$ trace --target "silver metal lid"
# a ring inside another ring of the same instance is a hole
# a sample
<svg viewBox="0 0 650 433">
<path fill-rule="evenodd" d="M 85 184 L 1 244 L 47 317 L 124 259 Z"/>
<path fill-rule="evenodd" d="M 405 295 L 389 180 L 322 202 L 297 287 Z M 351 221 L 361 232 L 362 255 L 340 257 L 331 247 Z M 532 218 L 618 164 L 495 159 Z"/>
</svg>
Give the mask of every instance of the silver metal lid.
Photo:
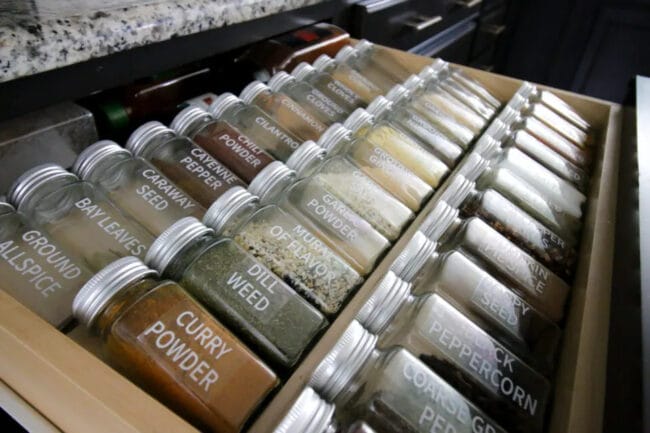
<svg viewBox="0 0 650 433">
<path fill-rule="evenodd" d="M 328 153 L 332 151 L 342 140 L 352 141 L 352 136 L 351 131 L 340 123 L 334 123 L 322 134 L 318 141 L 318 145 L 322 147 Z"/>
<path fill-rule="evenodd" d="M 520 115 L 515 109 L 514 111 L 511 107 L 505 106 L 501 112 L 498 117 L 499 120 L 504 123 L 507 127 L 512 128 L 514 123 L 518 123 L 521 119 Z"/>
<path fill-rule="evenodd" d="M 130 256 L 119 259 L 108 265 L 93 276 L 80 290 L 77 294 L 74 299 L 72 308 L 74 316 L 87 327 L 93 326 L 92 325 L 112 298 L 123 289 L 131 284 L 148 277 L 155 277 L 158 275 L 156 271 L 147 267 L 141 260 L 135 257 Z"/>
<path fill-rule="evenodd" d="M 440 195 L 440 200 L 442 200 L 454 208 L 458 207 L 475 188 L 475 183 L 467 179 L 462 175 L 456 174 L 453 179 L 448 181 L 446 186 Z"/>
<path fill-rule="evenodd" d="M 286 162 L 286 166 L 290 169 L 295 171 L 298 177 L 303 177 L 306 170 L 312 167 L 314 163 L 323 161 L 327 153 L 325 149 L 317 145 L 314 141 L 310 140 L 306 141 L 296 149 Z"/>
<path fill-rule="evenodd" d="M 248 104 L 252 103 L 256 96 L 266 91 L 270 90 L 268 86 L 263 83 L 259 81 L 253 81 L 243 89 L 239 96 L 242 101 Z"/>
<path fill-rule="evenodd" d="M 457 208 L 450 206 L 446 201 L 439 201 L 434 208 L 421 225 L 419 229 L 430 241 L 435 242 L 444 234 L 454 221 L 458 218 L 459 212 Z"/>
<path fill-rule="evenodd" d="M 417 75 L 412 75 L 403 83 L 403 87 L 404 87 L 411 92 L 412 92 L 425 85 L 425 81 Z"/>
<path fill-rule="evenodd" d="M 484 136 L 488 135 L 498 142 L 500 143 L 504 141 L 509 135 L 510 131 L 507 125 L 497 118 L 493 120 L 489 127 L 485 130 Z"/>
<path fill-rule="evenodd" d="M 171 122 L 170 127 L 179 135 L 186 136 L 189 130 L 195 123 L 204 121 L 213 117 L 206 111 L 198 107 L 190 105 L 178 113 Z"/>
<path fill-rule="evenodd" d="M 336 64 L 336 61 L 329 56 L 325 54 L 322 54 L 314 61 L 313 66 L 317 71 L 323 72 L 328 68 Z"/>
<path fill-rule="evenodd" d="M 510 100 L 507 105 L 507 106 L 516 111 L 521 112 L 529 108 L 528 100 L 522 96 L 518 94 L 515 94 Z"/>
<path fill-rule="evenodd" d="M 397 277 L 392 271 L 388 271 L 384 277 L 375 288 L 373 293 L 357 314 L 356 319 L 369 331 L 374 334 L 379 334 L 390 322 L 399 309 L 410 295 L 411 285 Z"/>
<path fill-rule="evenodd" d="M 353 320 L 335 345 L 320 363 L 310 378 L 309 385 L 329 401 L 333 400 L 344 390 L 350 381 L 366 361 L 375 348 L 377 337 L 369 332 L 357 321 Z"/>
<path fill-rule="evenodd" d="M 203 218 L 203 223 L 214 230 L 218 234 L 222 233 L 225 227 L 231 219 L 242 209 L 252 204 L 257 204 L 260 200 L 241 186 L 234 186 L 221 195 L 209 208 L 206 212 Z"/>
<path fill-rule="evenodd" d="M 357 50 L 351 46 L 349 45 L 345 45 L 347 46 L 342 47 L 336 55 L 335 60 L 340 63 L 344 63 L 348 60 L 353 56 L 357 54 Z"/>
<path fill-rule="evenodd" d="M 22 205 L 28 202 L 30 198 L 34 196 L 41 188 L 50 185 L 53 180 L 68 178 L 71 182 L 80 180 L 77 176 L 67 171 L 57 164 L 47 163 L 35 167 L 25 172 L 14 181 L 7 194 L 7 201 L 20 211 Z"/>
<path fill-rule="evenodd" d="M 465 157 L 461 163 L 457 170 L 457 174 L 473 182 L 477 180 L 485 170 L 489 168 L 490 164 L 490 161 L 482 157 L 479 153 L 472 152 Z"/>
<path fill-rule="evenodd" d="M 276 92 L 280 92 L 283 87 L 287 84 L 296 81 L 296 78 L 283 71 L 279 71 L 268 81 L 267 86 L 272 90 Z"/>
<path fill-rule="evenodd" d="M 477 154 L 481 156 L 482 158 L 489 159 L 493 158 L 500 149 L 500 140 L 496 140 L 492 135 L 486 132 L 479 140 L 474 147 L 472 152 Z M 503 126 L 495 123 L 494 125 L 499 126 Z M 497 133 L 499 132 L 497 129 Z"/>
<path fill-rule="evenodd" d="M 141 156 L 148 145 L 154 142 L 154 139 L 161 137 L 165 137 L 170 139 L 176 136 L 175 131 L 168 127 L 157 121 L 150 121 L 143 124 L 135 130 L 133 132 L 128 139 L 125 145 L 126 149 L 127 149 L 137 156 Z"/>
<path fill-rule="evenodd" d="M 0 201 L 0 215 L 8 213 L 15 212 L 15 208 L 10 204 L 4 201 Z"/>
<path fill-rule="evenodd" d="M 374 44 L 371 42 L 365 39 L 360 39 L 354 46 L 355 49 L 360 53 L 373 48 Z"/>
<path fill-rule="evenodd" d="M 400 84 L 397 84 L 391 88 L 385 96 L 388 100 L 394 103 L 398 103 L 409 96 L 411 92 L 407 88 Z"/>
<path fill-rule="evenodd" d="M 226 92 L 217 97 L 213 103 L 209 106 L 208 110 L 214 118 L 219 118 L 231 107 L 240 103 L 243 103 L 243 101 L 235 95 L 229 92 Z"/>
<path fill-rule="evenodd" d="M 196 217 L 184 217 L 169 227 L 153 242 L 148 251 L 145 258 L 145 263 L 158 271 L 162 274 L 179 253 L 195 239 L 209 233 L 214 233 L 214 231 L 203 224 Z"/>
<path fill-rule="evenodd" d="M 390 110 L 393 104 L 392 102 L 383 96 L 378 96 L 367 106 L 366 111 L 377 118 L 387 111 Z"/>
<path fill-rule="evenodd" d="M 301 62 L 292 70 L 291 74 L 298 80 L 303 80 L 312 73 L 317 72 L 316 68 L 310 65 L 306 62 Z"/>
<path fill-rule="evenodd" d="M 286 186 L 294 181 L 296 177 L 295 171 L 291 170 L 283 163 L 279 161 L 273 161 L 257 174 L 249 185 L 248 190 L 250 193 L 259 197 L 260 203 L 264 204 L 274 200 L 272 194 L 279 192 L 277 188 L 281 187 L 283 184 Z"/>
<path fill-rule="evenodd" d="M 516 94 L 526 99 L 533 97 L 533 98 L 538 96 L 540 92 L 538 88 L 533 84 L 529 82 L 524 82 L 517 91 Z"/>
<path fill-rule="evenodd" d="M 109 140 L 101 140 L 89 146 L 80 153 L 74 162 L 71 170 L 81 178 L 81 179 L 88 180 L 92 177 L 92 172 L 97 168 L 104 158 L 114 155 L 124 155 L 131 156 L 132 154 L 128 150 L 123 148 L 113 141 Z"/>
<path fill-rule="evenodd" d="M 348 129 L 353 132 L 357 132 L 363 125 L 373 122 L 373 116 L 364 109 L 362 108 L 358 108 L 348 117 L 344 123 L 344 126 Z"/>
<path fill-rule="evenodd" d="M 334 414 L 335 406 L 322 399 L 311 387 L 306 387 L 294 403 L 289 411 L 275 429 L 273 433 L 326 433 L 331 425 L 333 414 Z"/>
<path fill-rule="evenodd" d="M 400 278 L 405 281 L 410 282 L 423 267 L 435 252 L 437 248 L 437 244 L 429 240 L 425 234 L 420 231 L 416 231 L 412 238 L 399 255 L 392 263 L 390 269 Z"/>
</svg>

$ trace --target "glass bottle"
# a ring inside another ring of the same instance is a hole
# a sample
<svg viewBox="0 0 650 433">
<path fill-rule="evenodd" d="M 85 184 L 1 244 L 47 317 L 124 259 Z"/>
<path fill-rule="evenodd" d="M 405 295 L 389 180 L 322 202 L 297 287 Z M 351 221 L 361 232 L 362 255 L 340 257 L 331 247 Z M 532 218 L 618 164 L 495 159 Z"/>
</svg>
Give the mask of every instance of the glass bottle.
<svg viewBox="0 0 650 433">
<path fill-rule="evenodd" d="M 449 171 L 449 167 L 409 135 L 405 134 L 384 119 L 377 119 L 363 109 L 358 109 L 345 121 L 344 126 L 351 130 L 356 137 L 363 138 L 371 142 L 399 161 L 433 188 L 437 188 Z"/>
<path fill-rule="evenodd" d="M 142 125 L 133 132 L 127 141 L 125 147 L 135 155 L 146 159 L 166 176 L 187 193 L 203 207 L 207 208 L 222 194 L 232 186 L 245 186 L 245 183 L 223 164 L 215 159 L 186 137 L 179 136 L 171 129 L 156 121 L 152 121 Z"/>
<path fill-rule="evenodd" d="M 328 74 L 338 82 L 350 89 L 362 99 L 367 106 L 374 98 L 385 93 L 382 89 L 363 75 L 345 63 L 340 63 L 325 54 L 317 58 L 313 65 L 317 71 Z"/>
<path fill-rule="evenodd" d="M 450 250 L 459 250 L 480 262 L 481 266 L 491 273 L 505 280 L 505 284 L 543 314 L 555 322 L 562 319 L 565 305 L 570 289 L 569 285 L 549 269 L 481 219 L 474 217 L 460 218 L 458 209 L 452 204 L 447 205 L 442 197 L 436 207 L 419 228 L 429 239 L 439 243 L 441 253 Z M 455 176 L 454 181 L 460 178 Z"/>
<path fill-rule="evenodd" d="M 317 178 L 309 177 L 296 181 L 296 173 L 277 160 L 261 172 L 249 185 L 249 192 L 259 197 L 262 204 L 274 203 L 291 215 L 312 233 L 350 264 L 362 275 L 370 273 L 379 259 L 390 246 L 390 242 L 374 229 L 371 225 L 328 190 Z"/>
<path fill-rule="evenodd" d="M 353 164 L 366 174 L 413 211 L 419 210 L 424 201 L 430 196 L 434 189 L 398 160 L 381 147 L 376 145 L 364 138 L 354 138 L 350 130 L 339 124 L 333 124 L 323 135 L 319 140 L 318 144 L 324 148 L 330 158 L 341 156 Z"/>
<path fill-rule="evenodd" d="M 46 233 L 33 225 L 8 203 L 0 201 L 0 279 L 3 283 L 3 289 L 23 304 L 55 327 L 62 328 L 70 321 L 72 314 L 71 306 L 73 298 L 81 287 L 92 277 L 92 273 L 79 258 L 66 251 Z"/>
<path fill-rule="evenodd" d="M 307 386 L 303 390 L 279 424 L 274 428 L 273 433 L 335 433 L 340 431 L 337 427 L 333 418 L 335 406 L 320 398 L 312 388 Z"/>
<path fill-rule="evenodd" d="M 210 155 L 227 167 L 245 182 L 249 182 L 267 165 L 275 159 L 246 135 L 237 129 L 227 121 L 214 119 L 209 113 L 196 107 L 190 106 L 178 113 L 171 123 L 171 127 L 180 135 L 190 138 Z"/>
<path fill-rule="evenodd" d="M 259 108 L 285 128 L 290 131 L 302 140 L 316 140 L 328 127 L 317 119 L 298 103 L 283 93 L 274 92 L 266 85 L 258 81 L 254 81 L 244 88 L 240 94 L 240 98 L 247 104 L 253 105 Z"/>
<path fill-rule="evenodd" d="M 363 326 L 378 337 L 376 345 L 379 350 L 399 345 L 420 359 L 465 396 L 469 398 L 502 425 L 517 431 L 526 432 L 542 430 L 552 388 L 547 380 L 488 334 L 437 293 L 417 297 L 409 295 L 408 285 L 389 272 L 380 283 L 356 317 Z"/>
<path fill-rule="evenodd" d="M 209 106 L 209 111 L 215 118 L 225 120 L 233 125 L 261 146 L 274 157 L 279 160 L 284 161 L 298 148 L 302 141 L 256 106 L 246 104 L 240 99 L 231 93 L 223 93 Z"/>
<path fill-rule="evenodd" d="M 291 73 L 297 80 L 305 82 L 313 86 L 334 101 L 339 105 L 350 112 L 357 108 L 365 107 L 368 104 L 355 91 L 336 79 L 330 75 L 319 71 L 316 68 L 305 62 L 302 62 L 294 68 Z"/>
<path fill-rule="evenodd" d="M 506 433 L 499 425 L 407 350 L 398 346 L 388 349 L 376 349 L 377 337 L 367 332 L 357 321 L 353 321 L 330 352 L 317 367 L 308 384 L 324 398 L 337 406 L 337 418 L 347 423 L 362 419 L 379 432 L 428 433 L 432 431 L 453 432 L 477 432 Z"/>
<path fill-rule="evenodd" d="M 206 209 L 188 195 L 155 167 L 143 158 L 134 156 L 127 150 L 108 140 L 102 140 L 90 146 L 80 153 L 73 165 L 72 171 L 82 179 L 100 186 L 117 206 L 146 229 L 154 236 L 158 236 L 180 218 L 187 216 L 203 217 Z"/>
<path fill-rule="evenodd" d="M 166 277 L 179 282 L 184 288 L 261 356 L 272 364 L 287 368 L 292 367 L 316 335 L 328 324 L 322 314 L 296 293 L 278 277 L 229 238 L 215 236 L 213 231 L 191 216 L 178 221 L 155 240 L 146 256 L 146 263 Z"/>
<path fill-rule="evenodd" d="M 391 241 L 396 241 L 403 229 L 414 217 L 410 209 L 379 185 L 346 157 L 339 155 L 327 159 L 325 150 L 312 141 L 306 141 L 292 156 L 287 162 L 287 167 L 296 171 L 298 179 L 309 177 L 335 196 L 372 225 L 378 232 Z"/>
<path fill-rule="evenodd" d="M 131 255 L 143 258 L 154 238 L 141 226 L 125 214 L 98 188 L 89 182 L 83 181 L 73 174 L 54 164 L 43 164 L 26 172 L 15 181 L 8 193 L 9 201 L 34 224 L 41 227 L 57 242 L 64 248 L 83 260 L 83 264 L 92 271 L 97 271 L 118 258 Z"/>
<path fill-rule="evenodd" d="M 418 231 L 391 266 L 391 270 L 401 279 L 411 284 L 412 295 L 420 296 L 431 293 L 436 293 L 451 302 L 454 306 L 534 368 L 549 377 L 554 370 L 561 333 L 559 327 L 500 281 L 482 268 L 461 250 L 453 249 L 442 252 L 437 251 L 439 245 L 427 239 L 423 233 Z"/>
<path fill-rule="evenodd" d="M 279 382 L 275 374 L 241 343 L 228 330 L 197 303 L 177 284 L 168 280 L 159 281 L 156 273 L 134 257 L 125 257 L 109 265 L 96 274 L 81 290 L 74 299 L 73 310 L 76 318 L 100 337 L 112 362 L 129 378 L 139 384 L 154 396 L 202 429 L 233 433 L 240 431 L 247 420 Z"/>
<path fill-rule="evenodd" d="M 215 202 L 207 212 L 203 222 L 219 235 L 231 237 L 242 247 L 328 316 L 336 314 L 347 298 L 363 281 L 362 277 L 344 260 L 335 253 L 291 215 L 275 205 L 260 206 L 257 198 L 241 187 L 233 187 Z"/>
<path fill-rule="evenodd" d="M 322 92 L 310 84 L 303 81 L 299 81 L 294 77 L 283 71 L 281 71 L 272 76 L 267 85 L 272 91 L 286 94 L 291 98 L 298 103 L 313 116 L 317 118 L 326 125 L 342 121 L 350 114 L 351 110 L 346 109 L 341 106 Z"/>
<path fill-rule="evenodd" d="M 396 106 L 383 96 L 378 96 L 365 110 L 377 119 L 384 119 L 397 129 L 407 135 L 411 136 L 427 147 L 430 151 L 444 162 L 447 166 L 452 167 L 456 165 L 463 153 L 463 147 L 450 138 L 433 124 L 414 111 L 404 106 Z"/>
</svg>

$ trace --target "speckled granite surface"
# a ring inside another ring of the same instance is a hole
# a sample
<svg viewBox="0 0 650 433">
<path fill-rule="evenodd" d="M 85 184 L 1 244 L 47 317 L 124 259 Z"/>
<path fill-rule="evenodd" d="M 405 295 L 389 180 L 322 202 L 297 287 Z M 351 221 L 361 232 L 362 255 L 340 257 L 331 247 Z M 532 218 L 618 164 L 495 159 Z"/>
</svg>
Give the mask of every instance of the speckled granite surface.
<svg viewBox="0 0 650 433">
<path fill-rule="evenodd" d="M 322 2 L 327 0 L 180 0 L 96 13 L 91 15 L 5 25 L 0 26 L 0 82 L 45 71 L 140 46 L 227 25 L 238 23 Z"/>
</svg>

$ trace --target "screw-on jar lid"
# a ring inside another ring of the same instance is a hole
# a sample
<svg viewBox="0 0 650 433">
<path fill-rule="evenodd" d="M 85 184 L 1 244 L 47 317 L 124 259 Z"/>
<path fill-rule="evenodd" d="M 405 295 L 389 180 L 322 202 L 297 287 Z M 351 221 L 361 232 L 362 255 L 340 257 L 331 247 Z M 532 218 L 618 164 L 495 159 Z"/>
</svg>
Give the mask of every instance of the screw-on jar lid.
<svg viewBox="0 0 650 433">
<path fill-rule="evenodd" d="M 329 433 L 335 406 L 322 399 L 312 388 L 306 387 L 294 403 L 289 411 L 275 429 L 273 433 Z"/>
<path fill-rule="evenodd" d="M 533 84 L 529 82 L 524 82 L 517 91 L 516 94 L 524 98 L 524 99 L 528 99 L 532 97 L 536 97 L 538 96 L 540 92 L 538 88 Z"/>
<path fill-rule="evenodd" d="M 351 46 L 349 45 L 345 45 L 347 46 L 342 47 L 336 55 L 335 60 L 340 63 L 344 63 L 353 56 L 357 54 L 357 50 Z"/>
<path fill-rule="evenodd" d="M 507 105 L 507 106 L 516 111 L 521 112 L 522 112 L 528 108 L 528 100 L 526 99 L 522 96 L 518 94 L 515 94 L 510 100 Z"/>
<path fill-rule="evenodd" d="M 296 81 L 296 78 L 283 71 L 279 71 L 268 81 L 267 85 L 272 91 L 279 92 L 287 84 Z"/>
<path fill-rule="evenodd" d="M 391 88 L 388 92 L 385 97 L 390 101 L 394 103 L 398 103 L 408 97 L 410 93 L 409 89 L 400 84 L 397 84 Z"/>
<path fill-rule="evenodd" d="M 356 319 L 367 329 L 372 333 L 379 334 L 388 324 L 409 296 L 411 288 L 409 283 L 399 278 L 392 271 L 388 271 L 384 277 L 379 283 L 370 297 L 357 314 Z"/>
<path fill-rule="evenodd" d="M 346 120 L 344 123 L 344 126 L 353 132 L 357 132 L 363 125 L 373 122 L 373 116 L 364 109 L 362 108 L 357 108 Z"/>
<path fill-rule="evenodd" d="M 295 171 L 298 177 L 304 177 L 304 172 L 309 168 L 317 161 L 319 162 L 323 160 L 326 154 L 326 150 L 316 144 L 313 140 L 306 141 L 296 149 L 286 162 L 286 166 L 290 169 Z"/>
<path fill-rule="evenodd" d="M 198 107 L 190 105 L 178 113 L 171 122 L 170 127 L 179 135 L 186 136 L 189 130 L 196 122 L 213 118 L 208 112 Z"/>
<path fill-rule="evenodd" d="M 313 66 L 317 71 L 323 72 L 323 71 L 331 66 L 336 64 L 336 61 L 326 54 L 322 54 L 314 61 Z"/>
<path fill-rule="evenodd" d="M 322 134 L 318 141 L 319 146 L 321 146 L 328 153 L 332 151 L 339 143 L 339 142 L 343 140 L 352 141 L 351 131 L 340 123 L 334 123 Z"/>
<path fill-rule="evenodd" d="M 404 81 L 403 86 L 404 87 L 411 92 L 412 92 L 425 85 L 425 81 L 417 75 L 411 75 L 408 79 Z"/>
<path fill-rule="evenodd" d="M 440 199 L 455 208 L 459 206 L 475 188 L 475 183 L 467 179 L 463 176 L 457 173 L 453 178 L 448 181 L 444 189 L 440 194 Z"/>
<path fill-rule="evenodd" d="M 373 43 L 365 39 L 360 39 L 354 46 L 355 49 L 360 53 L 371 49 L 375 46 L 374 45 Z"/>
<path fill-rule="evenodd" d="M 154 142 L 154 139 L 164 136 L 171 138 L 175 137 L 176 135 L 175 131 L 167 127 L 160 122 L 156 121 L 149 121 L 139 127 L 131 134 L 126 143 L 125 147 L 135 155 L 138 156 L 142 155 L 149 144 Z"/>
<path fill-rule="evenodd" d="M 17 178 L 11 186 L 7 194 L 8 202 L 12 204 L 16 209 L 20 210 L 22 205 L 28 202 L 31 197 L 41 188 L 49 185 L 54 180 L 63 179 L 67 178 L 72 182 L 79 180 L 77 176 L 67 171 L 57 164 L 47 163 L 35 167 L 27 171 Z"/>
<path fill-rule="evenodd" d="M 291 74 L 298 80 L 303 80 L 309 75 L 316 72 L 316 68 L 310 65 L 306 62 L 301 62 L 292 70 Z"/>
<path fill-rule="evenodd" d="M 294 181 L 296 177 L 296 173 L 290 169 L 283 163 L 279 161 L 274 161 L 268 165 L 256 175 L 249 185 L 248 190 L 251 194 L 258 196 L 262 205 L 273 200 L 272 194 L 278 192 L 277 188 L 283 185 L 286 186 Z"/>
<path fill-rule="evenodd" d="M 497 118 L 504 123 L 507 127 L 511 128 L 515 125 L 512 124 L 518 123 L 521 119 L 521 118 L 518 112 L 510 107 L 505 106 Z"/>
<path fill-rule="evenodd" d="M 92 177 L 92 173 L 106 157 L 119 154 L 124 155 L 131 156 L 131 152 L 123 148 L 113 141 L 109 140 L 101 140 L 91 145 L 85 149 L 79 154 L 72 167 L 72 171 L 82 179 L 87 180 Z"/>
<path fill-rule="evenodd" d="M 221 195 L 209 208 L 206 212 L 203 218 L 203 223 L 214 230 L 218 234 L 222 233 L 225 227 L 231 219 L 242 209 L 252 204 L 257 204 L 260 200 L 241 186 L 234 186 Z"/>
<path fill-rule="evenodd" d="M 244 102 L 239 98 L 230 92 L 226 92 L 217 97 L 213 103 L 209 106 L 208 110 L 214 118 L 219 118 L 231 107 L 235 105 Z"/>
<path fill-rule="evenodd" d="M 123 289 L 129 285 L 148 277 L 153 277 L 158 275 L 156 271 L 147 267 L 139 258 L 129 256 L 117 260 L 107 266 L 94 275 L 80 290 L 75 297 L 72 306 L 74 316 L 82 323 L 86 326 L 90 327 L 112 298 Z"/>
<path fill-rule="evenodd" d="M 500 147 L 500 141 L 495 139 L 492 134 L 488 133 L 486 132 L 479 140 L 474 147 L 473 152 L 477 154 L 486 159 L 491 159 L 499 151 Z M 498 130 L 495 132 L 500 133 Z"/>
<path fill-rule="evenodd" d="M 243 89 L 239 96 L 242 101 L 248 104 L 252 103 L 256 96 L 266 91 L 270 90 L 268 86 L 263 83 L 259 81 L 253 81 Z"/>
<path fill-rule="evenodd" d="M 10 204 L 4 201 L 1 201 L 0 199 L 0 215 L 12 212 L 15 212 L 15 208 Z"/>
<path fill-rule="evenodd" d="M 310 378 L 309 384 L 326 399 L 331 401 L 336 398 L 341 391 L 345 389 L 350 381 L 363 365 L 375 348 L 377 337 L 369 332 L 357 321 L 353 320 L 335 345 L 320 363 Z"/>
<path fill-rule="evenodd" d="M 367 106 L 366 111 L 377 118 L 387 111 L 390 110 L 393 104 L 390 100 L 381 95 L 378 96 Z"/>
<path fill-rule="evenodd" d="M 437 244 L 429 240 L 423 232 L 417 231 L 399 255 L 391 265 L 390 269 L 400 278 L 405 281 L 410 282 L 424 266 L 437 249 Z"/>
<path fill-rule="evenodd" d="M 209 233 L 214 233 L 214 231 L 203 224 L 196 217 L 184 217 L 169 227 L 153 242 L 148 251 L 145 258 L 145 263 L 149 266 L 156 269 L 162 274 L 173 261 L 179 253 L 195 239 Z"/>
<path fill-rule="evenodd" d="M 484 158 L 479 154 L 475 152 L 472 152 L 465 157 L 458 168 L 457 173 L 470 181 L 476 181 L 488 167 L 489 169 L 490 161 Z"/>
<path fill-rule="evenodd" d="M 483 136 L 488 135 L 498 142 L 500 143 L 504 141 L 507 137 L 509 135 L 510 131 L 507 125 L 497 118 L 492 121 L 492 122 L 485 132 Z"/>
<path fill-rule="evenodd" d="M 458 209 L 441 200 L 437 204 L 421 225 L 419 229 L 430 241 L 435 242 L 443 235 L 459 215 Z M 456 188 L 454 184 L 451 189 Z"/>
</svg>

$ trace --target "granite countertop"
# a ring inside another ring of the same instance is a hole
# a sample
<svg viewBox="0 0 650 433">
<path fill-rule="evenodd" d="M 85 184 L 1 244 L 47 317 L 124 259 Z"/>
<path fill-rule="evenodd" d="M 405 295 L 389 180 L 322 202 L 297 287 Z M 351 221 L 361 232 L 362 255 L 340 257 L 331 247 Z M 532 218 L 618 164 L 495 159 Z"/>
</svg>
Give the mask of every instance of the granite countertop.
<svg viewBox="0 0 650 433">
<path fill-rule="evenodd" d="M 172 0 L 164 2 L 142 5 L 103 12 L 95 12 L 85 15 L 64 18 L 34 19 L 0 25 L 0 82 L 34 74 L 160 41 L 246 21 L 322 2 L 327 0 Z M 99 0 L 88 0 L 91 4 Z"/>
</svg>

